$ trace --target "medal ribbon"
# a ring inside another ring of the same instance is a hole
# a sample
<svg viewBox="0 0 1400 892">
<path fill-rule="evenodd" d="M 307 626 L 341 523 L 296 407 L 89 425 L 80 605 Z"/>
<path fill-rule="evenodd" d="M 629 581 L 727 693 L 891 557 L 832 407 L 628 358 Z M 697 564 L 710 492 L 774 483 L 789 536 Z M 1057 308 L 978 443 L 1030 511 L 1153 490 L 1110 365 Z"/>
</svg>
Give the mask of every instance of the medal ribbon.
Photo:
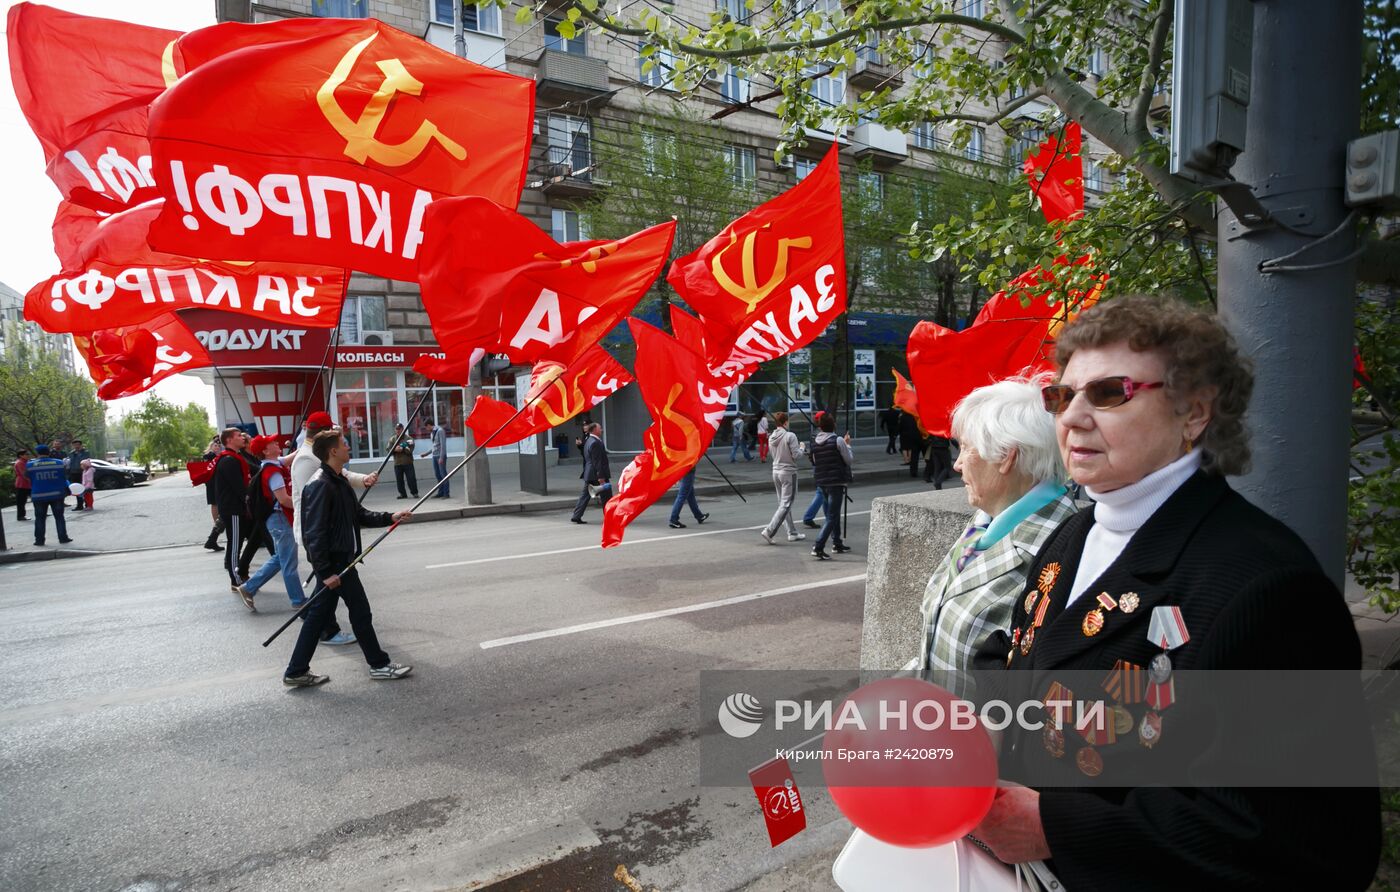
<svg viewBox="0 0 1400 892">
<path fill-rule="evenodd" d="M 1151 642 L 1165 650 L 1169 651 L 1181 646 L 1191 639 L 1187 630 L 1179 606 L 1158 606 L 1153 609 L 1149 624 L 1148 637 Z"/>
</svg>

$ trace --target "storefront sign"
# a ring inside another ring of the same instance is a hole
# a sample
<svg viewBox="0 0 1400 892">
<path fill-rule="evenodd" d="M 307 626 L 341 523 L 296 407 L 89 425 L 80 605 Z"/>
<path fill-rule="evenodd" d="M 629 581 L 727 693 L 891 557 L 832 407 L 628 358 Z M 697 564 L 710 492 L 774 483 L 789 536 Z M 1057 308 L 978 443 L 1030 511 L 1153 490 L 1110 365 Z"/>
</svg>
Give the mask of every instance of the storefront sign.
<svg viewBox="0 0 1400 892">
<path fill-rule="evenodd" d="M 862 349 L 853 350 L 854 363 L 855 409 L 860 410 L 867 410 L 876 408 L 875 384 L 876 355 L 874 350 Z"/>
<path fill-rule="evenodd" d="M 179 314 L 207 351 L 216 367 L 233 369 L 316 369 L 331 362 L 327 350 L 331 336 L 331 330 L 287 328 L 245 315 L 205 310 L 187 310 Z M 410 368 L 418 358 L 425 355 L 439 357 L 443 355 L 436 346 L 387 346 L 343 345 L 336 348 L 334 363 L 340 369 L 387 368 Z"/>
</svg>

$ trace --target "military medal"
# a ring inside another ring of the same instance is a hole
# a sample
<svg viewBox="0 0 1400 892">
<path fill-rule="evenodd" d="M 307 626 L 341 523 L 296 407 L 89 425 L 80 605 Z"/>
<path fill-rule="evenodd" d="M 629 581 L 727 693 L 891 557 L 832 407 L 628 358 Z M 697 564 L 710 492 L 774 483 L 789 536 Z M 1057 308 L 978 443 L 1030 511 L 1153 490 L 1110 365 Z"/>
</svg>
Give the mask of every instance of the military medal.
<svg viewBox="0 0 1400 892">
<path fill-rule="evenodd" d="M 1164 652 L 1153 657 L 1149 665 L 1149 674 L 1152 682 L 1159 685 L 1167 682 L 1171 675 L 1172 665 L 1169 655 Z"/>
<path fill-rule="evenodd" d="M 1020 651 L 1023 656 L 1028 656 L 1033 642 L 1035 632 L 1034 628 L 1030 628 L 1022 638 L 1020 644 Z"/>
<path fill-rule="evenodd" d="M 1052 562 L 1043 567 L 1039 575 L 1037 586 L 1040 592 L 1047 595 L 1049 594 L 1056 582 L 1060 572 L 1060 564 L 1057 562 Z"/>
<path fill-rule="evenodd" d="M 1118 605 L 1124 614 L 1132 614 L 1140 605 L 1140 596 L 1134 592 L 1127 592 L 1118 599 Z"/>
<path fill-rule="evenodd" d="M 1086 614 L 1082 622 L 1082 632 L 1084 636 L 1091 637 L 1099 633 L 1103 627 L 1104 623 L 1104 617 L 1102 612 L 1098 607 Z"/>
<path fill-rule="evenodd" d="M 1122 704 L 1114 704 L 1111 709 L 1113 718 L 1115 735 L 1122 736 L 1126 735 L 1132 731 L 1134 724 L 1134 720 L 1130 712 Z"/>
<path fill-rule="evenodd" d="M 1170 651 L 1184 644 L 1191 639 L 1182 617 L 1180 608 L 1175 606 L 1157 606 L 1152 610 L 1148 634 L 1149 641 L 1165 651 Z"/>
<path fill-rule="evenodd" d="M 1091 746 L 1085 746 L 1076 753 L 1076 764 L 1081 773 L 1089 777 L 1096 777 L 1103 772 L 1103 760 L 1099 753 Z"/>
<path fill-rule="evenodd" d="M 1065 752 L 1065 744 L 1063 732 L 1047 723 L 1043 731 L 1042 738 L 1045 749 L 1053 758 L 1062 758 Z"/>
<path fill-rule="evenodd" d="M 1032 612 L 1038 592 L 1032 588 L 1027 594 L 1024 603 L 1024 607 L 1025 613 L 1029 616 Z"/>
<path fill-rule="evenodd" d="M 1089 710 L 1082 715 L 1076 729 L 1087 742 L 1092 745 L 1110 745 L 1116 743 L 1117 737 L 1117 718 L 1110 707 L 1100 711 Z"/>
<path fill-rule="evenodd" d="M 1139 728 L 1139 739 L 1142 745 L 1149 748 L 1153 747 L 1161 738 L 1161 717 L 1153 711 L 1148 711 L 1144 715 Z"/>
<path fill-rule="evenodd" d="M 1118 606 L 1118 602 L 1110 595 L 1106 592 L 1102 592 L 1095 598 L 1104 610 L 1110 612 Z"/>
</svg>

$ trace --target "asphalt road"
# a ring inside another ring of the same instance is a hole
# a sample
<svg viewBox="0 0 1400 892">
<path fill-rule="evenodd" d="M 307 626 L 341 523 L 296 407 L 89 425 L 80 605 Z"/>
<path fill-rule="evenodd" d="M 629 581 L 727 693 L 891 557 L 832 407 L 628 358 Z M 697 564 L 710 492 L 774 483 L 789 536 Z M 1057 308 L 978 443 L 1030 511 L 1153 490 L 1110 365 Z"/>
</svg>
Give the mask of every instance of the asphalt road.
<svg viewBox="0 0 1400 892">
<path fill-rule="evenodd" d="M 839 843 L 847 829 L 825 796 L 808 790 L 809 832 L 772 851 L 751 790 L 698 787 L 694 697 L 702 668 L 853 668 L 858 662 L 869 498 L 910 489 L 902 483 L 861 489 L 849 515 L 854 552 L 824 563 L 807 556 L 811 541 L 767 547 L 754 532 L 773 510 L 770 496 L 703 500 L 713 519 L 701 527 L 670 531 L 660 505 L 633 524 L 622 548 L 598 549 L 601 515 L 591 509 L 589 526 L 570 525 L 561 512 L 403 526 L 363 571 L 381 640 L 394 659 L 415 665 L 414 677 L 398 682 L 371 681 L 358 648 L 320 648 L 312 665 L 333 680 L 317 690 L 286 690 L 279 681 L 293 641 L 259 644 L 291 611 L 276 581 L 263 590 L 254 616 L 229 592 L 216 556 L 194 547 L 0 567 L 0 621 L 9 639 L 0 662 L 0 789 L 0 887 L 8 890 L 363 889 L 626 889 L 613 875 L 620 864 L 646 889 L 734 890 Z M 781 594 L 541 637 L 542 633 L 777 590 Z M 833 888 L 817 869 L 790 888 Z"/>
</svg>

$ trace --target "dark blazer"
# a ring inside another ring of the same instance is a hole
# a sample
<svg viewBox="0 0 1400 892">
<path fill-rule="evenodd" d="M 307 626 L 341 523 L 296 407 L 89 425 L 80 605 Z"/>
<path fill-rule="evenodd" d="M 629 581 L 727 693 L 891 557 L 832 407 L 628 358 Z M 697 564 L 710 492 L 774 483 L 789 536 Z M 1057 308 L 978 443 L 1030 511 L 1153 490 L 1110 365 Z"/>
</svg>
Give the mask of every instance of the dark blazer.
<svg viewBox="0 0 1400 892">
<path fill-rule="evenodd" d="M 394 521 L 390 513 L 368 511 L 361 506 L 349 481 L 323 462 L 302 492 L 302 533 L 306 551 L 317 577 L 321 581 L 342 571 L 346 563 L 361 551 L 360 527 L 387 527 Z"/>
<path fill-rule="evenodd" d="M 600 438 L 590 434 L 583 443 L 583 450 L 584 466 L 581 476 L 587 485 L 595 485 L 611 479 L 610 467 L 606 449 Z"/>
<path fill-rule="evenodd" d="M 1006 630 L 989 635 L 974 659 L 983 696 L 1040 698 L 1058 671 L 1085 670 L 1107 673 L 1120 658 L 1145 667 L 1162 650 L 1146 638 L 1153 606 L 1178 605 L 1191 639 L 1170 654 L 1175 669 L 1348 669 L 1360 666 L 1360 645 L 1347 605 L 1300 538 L 1285 526 L 1246 501 L 1217 476 L 1198 472 L 1177 490 L 1132 538 L 1123 553 L 1070 607 L 1065 607 L 1094 513 L 1092 508 L 1069 519 L 1045 544 L 1028 573 L 1033 585 L 1048 564 L 1060 564 L 1045 620 L 1024 657 Z M 1010 727 L 1002 746 L 1001 767 L 1003 777 L 1062 777 L 1074 789 L 1041 787 L 1040 813 L 1055 872 L 1069 890 L 1125 889 L 1264 888 L 1366 889 L 1376 868 L 1381 840 L 1377 791 L 1369 788 L 1226 788 L 1112 787 L 1114 773 L 1137 760 L 1169 756 L 1173 743 L 1191 766 L 1218 757 L 1209 737 L 1225 731 L 1172 735 L 1180 703 L 1162 712 L 1163 734 L 1155 748 L 1142 747 L 1135 732 L 1099 749 L 1104 769 L 1092 782 L 1077 771 L 1075 755 L 1083 740 L 1066 728 L 1064 755 L 1055 757 L 1039 733 Z M 1107 611 L 1101 632 L 1089 637 L 1081 626 L 1102 590 L 1117 598 L 1134 591 L 1141 601 L 1133 612 Z M 1024 597 L 1013 612 L 1012 629 L 1031 624 Z"/>
<path fill-rule="evenodd" d="M 912 451 L 921 449 L 922 436 L 919 430 L 917 417 L 906 412 L 901 412 L 899 422 L 899 442 L 901 451 Z"/>
</svg>

